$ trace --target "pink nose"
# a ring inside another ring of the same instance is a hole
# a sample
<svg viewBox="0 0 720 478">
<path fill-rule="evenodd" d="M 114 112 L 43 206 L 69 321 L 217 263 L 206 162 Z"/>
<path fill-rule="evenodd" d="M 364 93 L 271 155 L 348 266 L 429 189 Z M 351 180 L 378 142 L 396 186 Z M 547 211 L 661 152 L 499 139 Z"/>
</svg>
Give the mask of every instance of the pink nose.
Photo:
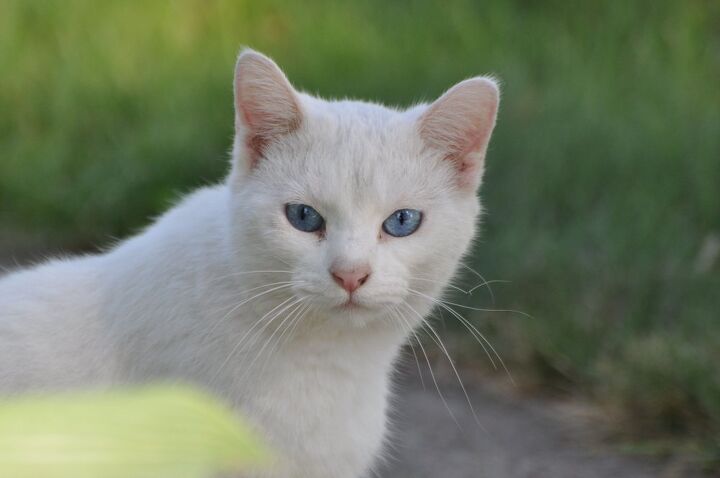
<svg viewBox="0 0 720 478">
<path fill-rule="evenodd" d="M 354 292 L 366 282 L 371 272 L 370 267 L 366 265 L 362 266 L 358 266 L 350 269 L 340 269 L 334 267 L 330 269 L 330 273 L 337 284 L 350 293 Z"/>
</svg>

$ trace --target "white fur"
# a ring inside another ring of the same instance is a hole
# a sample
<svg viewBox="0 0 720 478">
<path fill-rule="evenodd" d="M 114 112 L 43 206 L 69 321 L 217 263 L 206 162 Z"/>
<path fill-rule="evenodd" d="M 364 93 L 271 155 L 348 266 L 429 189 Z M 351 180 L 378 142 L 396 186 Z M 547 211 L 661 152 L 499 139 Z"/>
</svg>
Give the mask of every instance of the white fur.
<svg viewBox="0 0 720 478">
<path fill-rule="evenodd" d="M 450 144 L 446 152 L 433 140 L 432 131 L 445 130 L 444 137 L 464 141 L 469 123 L 484 140 L 472 152 L 477 185 L 498 102 L 496 85 L 483 79 L 481 88 L 460 88 L 467 104 L 490 104 L 491 115 L 475 123 L 442 107 L 443 116 L 434 118 L 424 104 L 403 112 L 354 101 L 327 102 L 294 91 L 272 60 L 249 50 L 239 58 L 236 81 L 236 135 L 232 172 L 223 184 L 193 192 L 144 231 L 103 254 L 56 260 L 0 278 L 0 393 L 173 380 L 189 381 L 211 390 L 238 408 L 277 449 L 283 459 L 268 477 L 357 478 L 369 470 L 380 451 L 385 434 L 389 376 L 397 354 L 408 333 L 431 308 L 431 301 L 408 292 L 408 288 L 438 298 L 472 239 L 479 207 L 474 188 L 459 180 L 468 170 L 458 168 L 457 151 L 466 146 Z M 343 264 L 369 263 L 372 276 L 354 295 L 360 308 L 340 309 L 348 294 L 334 282 L 327 269 L 338 261 Z M 310 204 L 326 219 L 326 235 L 304 233 L 291 227 L 284 215 L 284 204 L 291 202 Z M 402 238 L 389 237 L 380 226 L 393 211 L 405 207 L 423 210 L 425 220 L 415 234 Z M 255 299 L 246 299 L 274 288 L 269 283 L 294 281 Z M 247 141 L 252 134 L 262 135 L 262 142 Z M 398 307 L 407 324 L 389 309 Z"/>
</svg>

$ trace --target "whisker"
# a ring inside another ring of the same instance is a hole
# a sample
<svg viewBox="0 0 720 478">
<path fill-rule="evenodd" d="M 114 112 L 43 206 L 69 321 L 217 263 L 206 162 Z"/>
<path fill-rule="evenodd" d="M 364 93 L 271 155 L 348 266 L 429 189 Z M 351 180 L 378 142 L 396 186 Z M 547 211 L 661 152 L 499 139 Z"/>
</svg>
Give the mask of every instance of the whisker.
<svg viewBox="0 0 720 478">
<path fill-rule="evenodd" d="M 397 307 L 398 316 L 408 327 L 412 332 L 418 342 L 419 346 L 428 366 L 430 375 L 440 398 L 452 419 L 454 421 L 458 428 L 462 430 L 462 427 L 455 416 L 441 391 L 433 370 L 428 356 L 424 347 L 410 324 Z"/>
<path fill-rule="evenodd" d="M 497 369 L 497 365 L 483 342 L 487 342 L 490 347 L 491 345 L 489 342 L 470 321 L 453 309 L 446 306 L 443 302 L 439 300 L 416 291 L 410 290 L 410 292 L 428 300 L 451 313 L 451 315 L 459 320 L 471 333 L 481 346 L 491 362 L 494 368 Z"/>
<path fill-rule="evenodd" d="M 277 339 L 271 350 L 268 351 L 267 357 L 260 372 L 262 375 L 270 359 L 277 349 L 279 350 L 288 343 L 291 338 L 291 336 L 299 322 L 301 320 L 305 317 L 312 304 L 311 302 L 298 305 L 278 327 L 278 330 L 283 327 L 283 324 L 294 315 L 296 316 L 290 320 L 279 337 Z M 282 343 L 281 342 L 288 330 L 290 330 L 290 332 Z M 300 301 L 301 302 L 306 298 L 301 298 Z M 268 340 L 272 340 L 272 337 Z"/>
<path fill-rule="evenodd" d="M 493 280 L 489 280 L 487 281 L 483 280 L 480 284 L 476 285 L 467 291 L 468 294 L 471 295 L 473 291 L 474 291 L 481 287 L 488 286 L 488 289 L 490 284 L 499 283 L 511 283 L 511 281 L 507 280 L 502 280 L 497 279 Z M 494 299 L 493 297 L 493 301 L 494 303 Z"/>
<path fill-rule="evenodd" d="M 483 429 L 469 395 L 457 369 L 455 364 L 439 335 L 428 321 L 424 320 L 422 316 L 409 304 L 405 302 L 405 305 L 421 319 L 423 326 L 428 328 L 432 333 L 431 338 L 441 350 L 446 357 L 456 377 L 473 416 L 477 424 Z"/>
<path fill-rule="evenodd" d="M 291 338 L 294 333 L 296 328 L 301 321 L 306 317 L 313 307 L 312 301 L 307 303 L 305 310 L 300 313 L 297 319 L 295 319 L 292 325 L 292 328 L 289 333 L 282 346 L 284 346 Z"/>
<path fill-rule="evenodd" d="M 413 345 L 412 340 L 413 338 L 412 329 L 408 330 L 405 328 L 401 322 L 397 321 L 398 326 L 399 326 L 402 333 L 408 336 L 408 340 L 407 344 L 411 351 L 415 361 L 423 390 L 427 390 L 426 389 L 425 383 L 421 367 L 419 362 L 418 357 Z M 385 308 L 388 313 L 392 313 L 394 312 L 390 306 L 385 306 Z"/>
<path fill-rule="evenodd" d="M 223 369 L 241 346 L 250 334 L 258 325 L 262 323 L 265 318 L 279 308 L 294 298 L 292 295 L 282 302 L 274 307 L 253 324 L 250 329 L 246 332 L 231 350 L 227 357 L 219 367 L 211 381 L 215 381 Z"/>
<path fill-rule="evenodd" d="M 512 309 L 494 309 L 478 308 L 452 302 L 446 300 L 436 299 L 432 300 L 439 300 L 445 304 L 465 309 L 483 312 L 504 313 L 514 313 L 519 314 L 531 319 L 535 319 L 531 315 L 521 311 Z M 421 292 L 411 289 L 407 289 L 411 292 L 418 294 L 427 298 L 432 298 Z"/>
<path fill-rule="evenodd" d="M 221 319 L 217 320 L 213 326 L 206 332 L 205 336 L 211 339 L 213 333 L 216 329 L 219 326 L 231 315 L 239 308 L 247 303 L 268 293 L 272 292 L 298 284 L 303 283 L 300 281 L 287 281 L 285 282 L 279 282 L 268 284 L 266 284 L 240 292 L 240 294 L 246 294 L 246 293 L 272 286 L 279 286 L 272 289 L 256 295 L 247 299 L 243 300 L 239 303 L 231 306 L 220 308 L 218 312 L 228 308 L 232 309 L 224 315 Z"/>
<path fill-rule="evenodd" d="M 248 289 L 243 290 L 238 292 L 238 295 L 246 294 L 263 288 L 268 287 L 279 285 L 284 285 L 289 284 L 291 285 L 296 284 L 300 284 L 300 281 L 280 281 L 278 282 L 268 283 Z"/>
<path fill-rule="evenodd" d="M 480 278 L 484 282 L 478 287 L 487 286 L 493 305 L 495 302 L 495 298 L 494 293 L 488 282 L 483 275 L 463 262 L 460 262 L 460 265 Z M 475 290 L 478 286 L 477 286 L 470 290 Z"/>
<path fill-rule="evenodd" d="M 446 283 L 442 281 L 435 280 L 421 277 L 414 276 L 410 276 L 410 279 L 415 280 L 430 282 L 440 284 L 444 287 L 448 287 L 463 293 L 464 294 L 469 294 L 469 291 L 466 290 L 452 284 Z"/>
<path fill-rule="evenodd" d="M 247 339 L 251 341 L 245 345 L 252 348 L 259 340 L 265 330 L 286 311 L 302 300 L 295 297 L 290 297 L 278 305 L 277 305 L 270 311 L 262 316 L 245 335 L 247 335 L 251 332 L 258 326 L 262 326 L 254 332 L 252 336 Z M 265 320 L 265 318 L 272 315 L 269 319 Z M 293 301 L 288 304 L 291 300 Z"/>
<path fill-rule="evenodd" d="M 270 343 L 277 332 L 287 320 L 290 315 L 292 315 L 292 310 L 281 322 L 281 324 L 273 331 L 268 339 L 266 339 L 261 348 L 255 355 L 252 361 L 244 371 L 241 379 L 244 379 L 267 347 Z M 295 307 L 305 299 L 297 297 L 295 301 L 286 306 L 272 317 L 255 335 L 255 337 L 259 337 L 267 328 L 287 310 L 293 307 Z"/>
<path fill-rule="evenodd" d="M 278 285 L 269 290 L 264 291 L 249 298 L 243 300 L 232 308 L 220 321 L 224 320 L 234 312 L 240 307 L 246 304 L 251 301 L 270 293 L 278 290 L 288 288 L 296 284 L 296 282 L 288 282 L 281 285 Z M 245 292 L 245 293 L 266 287 L 269 285 L 265 285 L 255 288 L 251 289 Z"/>
<path fill-rule="evenodd" d="M 510 372 L 502 358 L 494 347 L 489 341 L 475 326 L 459 313 L 444 303 L 444 302 L 414 290 L 409 290 L 411 293 L 427 299 L 443 308 L 459 320 L 468 328 L 486 353 L 494 368 L 498 369 L 488 350 L 483 344 L 484 341 L 497 358 L 512 383 L 516 384 Z"/>
<path fill-rule="evenodd" d="M 270 358 L 277 349 L 280 342 L 292 324 L 294 319 L 306 304 L 301 303 L 306 299 L 304 298 L 299 298 L 294 307 L 275 329 L 268 340 L 266 341 L 266 345 L 269 345 L 278 331 L 282 330 L 275 343 L 268 352 L 266 361 L 261 370 L 264 370 Z M 261 349 L 258 355 L 262 353 L 263 349 Z M 283 327 L 287 322 L 287 326 Z"/>
<path fill-rule="evenodd" d="M 233 277 L 241 276 L 253 274 L 260 274 L 281 273 L 285 273 L 292 274 L 293 271 L 286 270 L 288 271 L 282 270 L 256 270 L 254 271 L 239 271 L 224 275 L 216 277 L 211 278 L 210 281 L 212 283 L 223 280 Z"/>
<path fill-rule="evenodd" d="M 314 304 L 312 300 L 307 302 L 304 310 L 302 310 L 294 320 L 290 330 L 286 339 L 283 345 L 292 339 L 292 337 L 297 327 L 302 320 L 304 320 L 307 315 L 313 310 Z"/>
</svg>

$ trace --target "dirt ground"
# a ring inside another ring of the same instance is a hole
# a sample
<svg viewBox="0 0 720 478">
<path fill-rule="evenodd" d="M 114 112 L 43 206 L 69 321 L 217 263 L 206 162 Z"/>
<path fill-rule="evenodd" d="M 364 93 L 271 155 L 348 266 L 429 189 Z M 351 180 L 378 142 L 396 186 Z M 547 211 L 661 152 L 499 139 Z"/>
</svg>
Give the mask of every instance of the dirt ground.
<svg viewBox="0 0 720 478">
<path fill-rule="evenodd" d="M 477 416 L 476 420 L 456 380 L 441 380 L 440 389 L 455 419 L 451 416 L 426 372 L 423 386 L 413 363 L 399 378 L 398 395 L 394 404 L 395 428 L 392 455 L 376 473 L 381 478 L 652 478 L 699 478 L 704 475 L 689 471 L 679 463 L 662 463 L 646 458 L 622 454 L 602 440 L 602 433 L 598 431 L 598 417 L 591 418 L 590 408 L 575 403 L 561 402 L 532 398 L 520 398 L 495 382 L 483 385 L 481 378 L 465 384 Z"/>
</svg>

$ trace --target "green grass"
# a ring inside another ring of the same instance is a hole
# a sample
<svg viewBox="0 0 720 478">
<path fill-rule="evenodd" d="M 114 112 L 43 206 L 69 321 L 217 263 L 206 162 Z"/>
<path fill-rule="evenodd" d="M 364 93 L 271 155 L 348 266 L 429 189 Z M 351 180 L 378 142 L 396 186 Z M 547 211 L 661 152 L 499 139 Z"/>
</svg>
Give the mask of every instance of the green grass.
<svg viewBox="0 0 720 478">
<path fill-rule="evenodd" d="M 717 259 L 698 265 L 701 248 L 720 233 L 720 4 L 711 0 L 614 2 L 506 1 L 292 2 L 288 0 L 224 2 L 171 2 L 3 1 L 0 26 L 0 234 L 80 247 L 137 230 L 181 192 L 223 176 L 232 130 L 231 73 L 237 49 L 245 43 L 274 56 L 298 87 L 327 96 L 353 96 L 401 104 L 434 97 L 457 80 L 479 73 L 493 73 L 503 81 L 503 102 L 483 193 L 488 211 L 483 236 L 471 261 L 487 278 L 511 280 L 495 287 L 498 306 L 516 308 L 534 315 L 534 320 L 506 314 L 477 316 L 515 372 L 534 382 L 589 394 L 617 415 L 623 429 L 698 445 L 710 462 L 720 460 L 720 269 Z M 477 291 L 475 305 L 489 306 L 490 302 Z"/>
</svg>

